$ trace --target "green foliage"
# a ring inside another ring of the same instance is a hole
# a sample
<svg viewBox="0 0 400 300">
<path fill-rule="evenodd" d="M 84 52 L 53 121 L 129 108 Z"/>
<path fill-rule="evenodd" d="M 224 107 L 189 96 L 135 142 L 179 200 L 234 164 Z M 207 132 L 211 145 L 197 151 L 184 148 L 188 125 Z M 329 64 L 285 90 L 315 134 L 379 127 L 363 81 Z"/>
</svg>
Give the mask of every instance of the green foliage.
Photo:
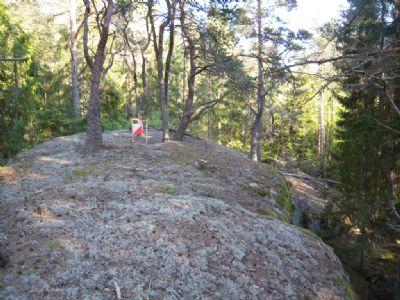
<svg viewBox="0 0 400 300">
<path fill-rule="evenodd" d="M 294 209 L 293 207 L 292 200 L 291 192 L 287 182 L 283 180 L 280 182 L 279 183 L 280 193 L 277 198 L 276 201 L 277 203 L 289 213 L 292 214 Z"/>
<path fill-rule="evenodd" d="M 102 131 L 108 130 L 123 129 L 129 129 L 130 127 L 130 123 L 123 114 L 113 114 L 111 115 L 103 115 L 101 118 Z"/>
</svg>

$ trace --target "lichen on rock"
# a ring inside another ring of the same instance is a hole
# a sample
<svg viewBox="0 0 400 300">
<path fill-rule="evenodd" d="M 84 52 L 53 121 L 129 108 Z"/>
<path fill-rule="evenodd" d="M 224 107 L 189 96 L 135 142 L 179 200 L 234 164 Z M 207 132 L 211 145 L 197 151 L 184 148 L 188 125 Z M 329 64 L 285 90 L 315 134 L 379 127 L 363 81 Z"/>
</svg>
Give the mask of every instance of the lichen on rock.
<svg viewBox="0 0 400 300">
<path fill-rule="evenodd" d="M 319 240 L 276 218 L 259 214 L 260 200 L 266 208 L 277 209 L 272 202 L 264 201 L 258 189 L 272 190 L 271 197 L 278 196 L 280 175 L 263 166 L 249 161 L 240 154 L 219 146 L 189 138 L 183 143 L 160 143 L 160 133 L 152 130 L 150 144 L 129 144 L 129 132 L 115 131 L 104 134 L 105 145 L 94 158 L 82 157 L 79 150 L 83 142 L 83 135 L 58 138 L 38 146 L 15 159 L 0 176 L 0 197 L 5 204 L 0 213 L 0 230 L 6 237 L 6 246 L 11 254 L 7 266 L 0 270 L 0 299 L 108 299 L 116 297 L 116 283 L 123 299 L 345 299 L 347 276 L 332 249 Z M 195 162 L 207 160 L 207 168 L 197 168 Z M 83 175 L 75 170 L 89 170 Z M 254 185 L 255 178 L 263 179 Z"/>
</svg>

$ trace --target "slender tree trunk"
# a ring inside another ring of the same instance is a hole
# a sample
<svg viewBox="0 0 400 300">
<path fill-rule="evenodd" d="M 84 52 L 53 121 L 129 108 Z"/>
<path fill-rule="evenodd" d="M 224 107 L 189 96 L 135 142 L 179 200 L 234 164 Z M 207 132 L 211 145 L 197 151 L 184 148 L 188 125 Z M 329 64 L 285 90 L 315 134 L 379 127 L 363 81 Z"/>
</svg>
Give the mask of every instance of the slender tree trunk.
<svg viewBox="0 0 400 300">
<path fill-rule="evenodd" d="M 270 108 L 269 112 L 271 120 L 271 125 L 270 138 L 272 142 L 275 136 L 275 117 L 274 112 L 272 108 Z"/>
<path fill-rule="evenodd" d="M 176 5 L 176 0 L 172 0 L 172 11 L 170 19 L 171 19 L 170 24 L 169 44 L 167 56 L 165 66 L 165 76 L 164 74 L 165 80 L 165 95 L 168 106 L 168 102 L 169 76 L 171 67 L 172 57 L 174 46 L 175 26 Z"/>
<path fill-rule="evenodd" d="M 217 124 L 218 132 L 218 138 L 217 143 L 218 145 L 222 145 L 222 140 L 221 142 L 222 134 L 222 125 L 219 119 Z"/>
<path fill-rule="evenodd" d="M 182 81 L 182 93 L 181 100 L 183 104 L 185 102 L 186 92 L 186 55 L 186 48 L 184 48 L 183 59 L 183 64 Z"/>
<path fill-rule="evenodd" d="M 258 51 L 257 59 L 258 63 L 257 95 L 257 101 L 258 107 L 255 119 L 252 126 L 251 133 L 251 143 L 249 156 L 251 160 L 257 161 L 261 161 L 262 155 L 262 148 L 264 136 L 263 131 L 263 116 L 265 105 L 265 93 L 263 77 L 262 70 L 263 69 L 262 54 L 263 37 L 262 30 L 262 0 L 258 0 L 257 17 Z"/>
<path fill-rule="evenodd" d="M 75 118 L 79 118 L 81 115 L 79 95 L 78 72 L 78 59 L 77 36 L 77 29 L 76 18 L 77 4 L 76 0 L 70 0 L 70 40 L 71 62 L 71 69 L 73 97 L 74 114 Z"/>
<path fill-rule="evenodd" d="M 19 81 L 20 81 L 19 77 L 18 66 L 18 62 L 16 61 L 14 61 L 14 82 L 15 86 L 14 101 L 14 124 L 17 125 L 19 117 L 19 96 L 20 92 Z"/>
<path fill-rule="evenodd" d="M 187 47 L 189 54 L 189 58 L 190 66 L 189 75 L 187 83 L 188 89 L 188 94 L 185 103 L 183 114 L 179 125 L 174 137 L 176 141 L 177 140 L 182 141 L 185 133 L 190 122 L 193 114 L 193 105 L 195 88 L 196 66 L 196 59 L 195 46 L 192 34 L 188 28 L 186 23 L 185 0 L 179 0 L 179 6 L 181 14 L 181 25 L 182 31 L 187 42 Z"/>
<path fill-rule="evenodd" d="M 149 92 L 149 88 L 147 82 L 147 73 L 146 69 L 147 63 L 146 59 L 145 54 L 149 46 L 151 39 L 151 32 L 149 29 L 148 19 L 146 17 L 146 24 L 147 40 L 145 44 L 141 49 L 142 67 L 141 73 L 142 87 L 143 88 L 142 92 L 140 110 L 145 112 L 146 117 L 147 115 L 147 105 Z"/>
<path fill-rule="evenodd" d="M 94 154 L 98 148 L 102 145 L 102 132 L 100 118 L 100 82 L 103 69 L 103 65 L 105 60 L 105 51 L 109 35 L 109 28 L 114 8 L 113 0 L 107 0 L 107 5 L 101 30 L 99 43 L 98 44 L 92 70 L 91 88 L 89 105 L 88 120 L 86 133 L 85 148 L 87 154 Z M 86 8 L 90 10 L 90 4 L 89 0 L 85 0 Z M 87 23 L 87 17 L 85 17 L 86 21 Z"/>
<path fill-rule="evenodd" d="M 127 67 L 129 71 L 132 75 L 134 83 L 135 101 L 135 108 L 136 116 L 139 117 L 141 109 L 141 100 L 139 94 L 139 86 L 137 72 L 137 63 L 136 59 L 135 52 L 129 40 L 128 34 L 127 33 L 127 29 L 129 25 L 129 21 L 127 17 L 124 15 L 125 22 L 125 26 L 123 28 L 123 34 L 125 43 L 128 48 L 130 54 L 133 62 L 133 69 L 131 68 L 127 59 L 125 59 L 125 62 Z M 132 97 L 131 99 L 132 94 L 132 90 L 130 89 L 129 88 L 130 102 L 131 106 L 132 104 Z"/>
<path fill-rule="evenodd" d="M 127 119 L 131 118 L 133 116 L 132 107 L 132 99 L 131 101 L 133 94 L 132 96 L 132 91 L 129 87 L 129 81 L 127 77 L 125 80 L 124 87 L 125 93 L 128 93 L 128 97 L 125 102 L 125 106 Z M 129 71 L 130 70 L 127 70 L 127 75 Z"/>
<path fill-rule="evenodd" d="M 208 112 L 207 115 L 207 139 L 208 141 L 211 140 L 211 123 L 210 112 Z"/>
<path fill-rule="evenodd" d="M 142 48 L 141 52 L 142 62 L 142 70 L 141 74 L 142 86 L 143 91 L 142 89 L 141 105 L 140 110 L 142 110 L 146 111 L 145 109 L 147 105 L 148 97 L 148 93 L 146 69 L 146 63 L 147 65 L 146 59 L 144 54 L 144 50 Z"/>
<path fill-rule="evenodd" d="M 132 56 L 133 60 L 133 74 L 134 84 L 135 98 L 136 108 L 135 106 L 136 112 L 136 116 L 138 117 L 140 116 L 141 106 L 141 101 L 139 93 L 139 84 L 137 74 L 137 64 L 135 56 L 134 55 Z"/>
<path fill-rule="evenodd" d="M 328 107 L 328 127 L 326 141 L 326 147 L 325 151 L 326 155 L 326 162 L 329 162 L 331 159 L 330 150 L 332 146 L 333 140 L 334 125 L 333 121 L 334 111 L 334 104 L 333 106 L 334 101 L 332 97 L 329 98 Z"/>
<path fill-rule="evenodd" d="M 125 77 L 124 86 L 124 90 L 128 95 L 127 99 L 125 101 L 125 106 L 127 119 L 131 118 L 133 116 L 132 105 L 132 99 L 133 95 L 132 94 L 132 90 L 130 87 L 130 82 L 129 77 L 130 79 L 130 72 L 131 74 L 129 67 L 128 62 L 126 58 L 126 49 L 125 52 L 125 65 L 126 69 L 125 70 L 125 74 L 127 74 Z"/>
<path fill-rule="evenodd" d="M 158 41 L 155 28 L 153 12 L 154 1 L 149 1 L 148 5 L 149 11 L 148 16 L 150 21 L 151 29 L 153 36 L 153 41 L 154 49 L 156 56 L 158 78 L 159 90 L 159 99 L 161 111 L 162 124 L 163 136 L 163 141 L 169 140 L 169 120 L 168 101 L 166 92 L 167 86 L 165 81 L 164 72 L 163 51 L 164 35 L 165 27 L 170 23 L 171 19 L 171 4 L 169 0 L 166 0 L 168 11 L 168 16 L 164 22 L 160 24 L 158 34 Z"/>
<path fill-rule="evenodd" d="M 169 114 L 167 100 L 165 92 L 165 83 L 163 75 L 163 69 L 162 56 L 161 59 L 157 59 L 157 65 L 158 79 L 159 87 L 160 103 L 161 111 L 162 123 L 163 137 L 163 141 L 168 140 L 169 140 Z"/>
<path fill-rule="evenodd" d="M 90 69 L 93 69 L 93 62 L 92 58 L 89 53 L 88 41 L 89 37 L 89 29 L 88 20 L 90 13 L 90 1 L 88 0 L 83 0 L 85 7 L 84 19 L 83 24 L 84 31 L 83 38 L 83 43 L 84 57 Z"/>
<path fill-rule="evenodd" d="M 248 107 L 246 116 L 247 117 L 243 118 L 242 135 L 242 150 L 245 150 L 247 145 L 247 137 L 248 127 L 251 116 L 251 111 L 250 107 Z"/>
<path fill-rule="evenodd" d="M 324 91 L 322 90 L 320 94 L 319 107 L 318 132 L 319 130 L 319 150 L 320 164 L 320 168 L 323 174 L 323 177 L 326 177 L 326 171 L 325 167 L 326 157 L 326 150 L 325 129 L 325 118 L 324 114 L 325 106 L 324 95 Z"/>
</svg>

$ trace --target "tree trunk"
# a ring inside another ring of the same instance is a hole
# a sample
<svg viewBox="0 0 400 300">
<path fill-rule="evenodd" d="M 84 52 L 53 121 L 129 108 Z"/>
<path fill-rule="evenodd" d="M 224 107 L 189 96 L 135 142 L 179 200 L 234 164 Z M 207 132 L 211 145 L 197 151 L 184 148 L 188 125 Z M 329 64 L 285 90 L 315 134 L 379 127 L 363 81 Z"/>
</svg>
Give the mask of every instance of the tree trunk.
<svg viewBox="0 0 400 300">
<path fill-rule="evenodd" d="M 158 41 L 155 28 L 155 24 L 153 15 L 153 11 L 154 1 L 149 1 L 148 5 L 149 11 L 148 16 L 150 21 L 152 34 L 153 34 L 153 41 L 154 49 L 156 56 L 158 78 L 159 90 L 159 99 L 161 111 L 162 125 L 163 137 L 163 141 L 169 140 L 169 120 L 168 101 L 166 91 L 167 88 L 164 75 L 163 49 L 165 27 L 170 23 L 171 19 L 171 4 L 169 0 L 166 0 L 168 11 L 168 15 L 165 21 L 160 24 L 158 34 Z"/>
<path fill-rule="evenodd" d="M 186 55 L 186 48 L 184 48 L 183 57 L 183 64 L 182 81 L 182 93 L 181 100 L 183 104 L 185 102 L 186 92 Z"/>
<path fill-rule="evenodd" d="M 176 0 L 172 0 L 172 11 L 170 19 L 171 19 L 170 24 L 169 45 L 166 61 L 165 66 L 165 76 L 164 74 L 165 80 L 165 95 L 168 106 L 168 97 L 169 81 L 169 77 L 172 59 L 172 57 L 174 46 L 175 26 L 176 5 Z"/>
<path fill-rule="evenodd" d="M 245 150 L 247 145 L 247 137 L 248 127 L 251 115 L 251 110 L 249 106 L 247 109 L 247 113 L 245 118 L 243 118 L 242 133 L 242 150 Z"/>
<path fill-rule="evenodd" d="M 145 44 L 140 50 L 141 50 L 142 65 L 141 75 L 142 85 L 142 91 L 140 107 L 140 111 L 143 111 L 145 115 L 143 117 L 147 116 L 148 112 L 147 109 L 147 105 L 149 92 L 149 88 L 147 82 L 147 74 L 146 67 L 147 63 L 146 59 L 145 54 L 149 46 L 151 39 L 151 32 L 149 29 L 148 19 L 146 17 L 146 26 L 147 40 Z"/>
<path fill-rule="evenodd" d="M 124 54 L 125 56 L 125 67 L 126 65 L 125 73 L 129 75 L 127 75 L 125 76 L 124 87 L 124 92 L 128 94 L 128 96 L 126 100 L 125 101 L 125 107 L 127 119 L 131 118 L 133 116 L 132 105 L 132 99 L 133 95 L 132 94 L 132 90 L 130 87 L 130 79 L 129 81 L 130 75 L 130 71 L 127 59 L 126 56 L 127 56 L 126 51 L 126 49 Z"/>
<path fill-rule="evenodd" d="M 262 0 L 258 0 L 257 17 L 258 51 L 257 57 L 258 65 L 257 95 L 257 101 L 258 107 L 256 115 L 251 131 L 251 143 L 249 156 L 251 160 L 257 161 L 261 161 L 262 155 L 262 148 L 264 136 L 263 131 L 263 116 L 265 104 L 265 93 L 263 77 L 262 70 L 263 69 L 262 54 L 263 37 L 262 32 Z"/>
<path fill-rule="evenodd" d="M 271 126 L 270 137 L 271 141 L 273 141 L 275 136 L 275 117 L 274 112 L 272 108 L 271 107 L 269 111 L 271 122 Z"/>
<path fill-rule="evenodd" d="M 75 118 L 79 118 L 81 115 L 79 96 L 78 72 L 78 60 L 77 37 L 77 32 L 76 15 L 77 5 L 76 0 L 70 0 L 70 39 L 71 63 L 71 70 L 72 82 L 73 98 L 74 114 Z"/>
<path fill-rule="evenodd" d="M 15 126 L 17 125 L 19 117 L 19 96 L 20 92 L 19 83 L 18 62 L 17 61 L 14 61 L 14 82 L 15 86 L 14 101 L 14 122 Z"/>
<path fill-rule="evenodd" d="M 124 16 L 125 22 L 126 22 L 124 27 L 123 28 L 123 34 L 125 43 L 128 48 L 130 54 L 133 62 L 133 68 L 132 70 L 127 59 L 125 59 L 125 62 L 127 67 L 129 71 L 132 75 L 134 81 L 135 103 L 135 108 L 136 116 L 140 118 L 141 104 L 141 100 L 139 94 L 139 86 L 137 72 L 137 63 L 136 59 L 135 52 L 129 40 L 128 34 L 127 33 L 127 29 L 129 25 L 129 21 L 125 15 Z M 129 89 L 130 103 L 132 106 L 132 91 L 133 90 Z"/>
<path fill-rule="evenodd" d="M 107 0 L 107 5 L 104 18 L 104 22 L 101 29 L 100 38 L 97 48 L 92 70 L 91 88 L 89 105 L 88 120 L 86 133 L 85 148 L 86 153 L 90 154 L 94 154 L 98 148 L 102 145 L 102 132 L 100 118 L 100 83 L 105 57 L 105 51 L 109 33 L 109 28 L 114 7 L 113 0 Z M 89 0 L 85 0 L 86 10 L 90 9 L 90 5 Z"/>
<path fill-rule="evenodd" d="M 175 140 L 182 141 L 185 133 L 190 122 L 193 114 L 193 108 L 194 94 L 196 71 L 196 61 L 195 46 L 192 34 L 188 28 L 186 23 L 185 0 L 179 0 L 179 6 L 181 14 L 181 25 L 182 31 L 187 42 L 187 47 L 189 54 L 189 58 L 190 66 L 189 75 L 187 83 L 188 89 L 188 94 L 185 103 L 183 114 L 179 125 L 177 130 L 175 134 Z"/>
<path fill-rule="evenodd" d="M 325 129 L 325 118 L 324 114 L 325 106 L 324 96 L 324 92 L 323 90 L 320 92 L 319 109 L 318 129 L 319 133 L 319 148 L 320 166 L 324 179 L 326 176 L 326 170 L 325 166 L 326 158 L 326 150 Z"/>
<path fill-rule="evenodd" d="M 146 69 L 146 59 L 144 54 L 144 50 L 142 48 L 141 52 L 142 62 L 142 70 L 141 74 L 142 84 L 142 89 L 141 105 L 140 110 L 146 111 L 146 107 L 148 98 L 148 91 Z"/>
<path fill-rule="evenodd" d="M 135 107 L 136 111 L 136 115 L 137 117 L 141 117 L 140 113 L 141 109 L 141 100 L 139 94 L 139 85 L 137 75 L 137 64 L 135 56 L 132 53 L 133 63 L 133 75 L 134 83 L 135 99 L 135 103 L 136 103 Z"/>
</svg>

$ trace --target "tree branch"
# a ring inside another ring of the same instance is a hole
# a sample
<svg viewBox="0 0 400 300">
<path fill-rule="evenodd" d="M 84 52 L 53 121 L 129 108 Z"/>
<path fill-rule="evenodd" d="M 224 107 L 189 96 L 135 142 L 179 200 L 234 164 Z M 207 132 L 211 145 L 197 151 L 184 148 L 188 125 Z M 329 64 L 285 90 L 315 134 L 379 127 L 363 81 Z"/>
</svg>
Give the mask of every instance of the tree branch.
<svg viewBox="0 0 400 300">
<path fill-rule="evenodd" d="M 224 99 L 218 99 L 216 100 L 210 101 L 196 108 L 190 118 L 190 122 L 194 121 L 199 119 L 203 113 L 217 105 L 224 102 Z"/>
</svg>

